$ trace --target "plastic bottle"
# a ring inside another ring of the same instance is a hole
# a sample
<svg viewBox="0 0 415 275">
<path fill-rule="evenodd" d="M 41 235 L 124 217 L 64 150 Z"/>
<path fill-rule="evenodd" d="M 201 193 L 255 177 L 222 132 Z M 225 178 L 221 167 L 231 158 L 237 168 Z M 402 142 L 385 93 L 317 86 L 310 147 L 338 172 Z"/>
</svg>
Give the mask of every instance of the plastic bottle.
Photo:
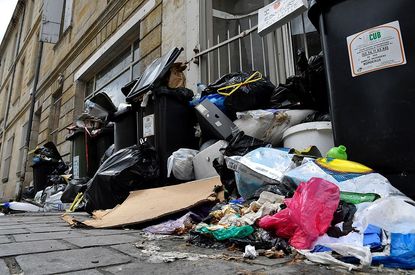
<svg viewBox="0 0 415 275">
<path fill-rule="evenodd" d="M 38 212 L 42 211 L 42 208 L 32 204 L 23 202 L 8 202 L 2 204 L 2 207 L 7 208 L 11 210 L 21 211 L 32 212 Z"/>
<path fill-rule="evenodd" d="M 329 158 L 339 159 L 346 160 L 347 160 L 348 157 L 346 151 L 346 147 L 343 145 L 339 145 L 341 146 L 331 148 L 328 152 L 326 156 Z"/>
</svg>

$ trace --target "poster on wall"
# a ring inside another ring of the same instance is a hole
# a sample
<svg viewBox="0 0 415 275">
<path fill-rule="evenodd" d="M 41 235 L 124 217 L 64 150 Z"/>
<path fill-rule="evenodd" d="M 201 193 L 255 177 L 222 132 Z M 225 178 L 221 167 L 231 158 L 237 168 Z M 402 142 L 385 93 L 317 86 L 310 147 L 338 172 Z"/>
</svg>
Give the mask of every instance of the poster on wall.
<svg viewBox="0 0 415 275">
<path fill-rule="evenodd" d="M 258 35 L 263 36 L 271 32 L 285 24 L 294 18 L 300 15 L 307 10 L 308 6 L 307 4 L 307 0 L 276 0 L 270 4 L 258 10 Z"/>
</svg>

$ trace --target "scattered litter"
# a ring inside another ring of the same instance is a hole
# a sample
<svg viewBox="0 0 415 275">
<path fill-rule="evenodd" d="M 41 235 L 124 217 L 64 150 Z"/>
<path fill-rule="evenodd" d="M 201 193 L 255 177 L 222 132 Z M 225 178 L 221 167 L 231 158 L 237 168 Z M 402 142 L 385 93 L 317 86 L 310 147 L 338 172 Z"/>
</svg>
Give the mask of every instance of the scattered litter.
<svg viewBox="0 0 415 275">
<path fill-rule="evenodd" d="M 246 245 L 248 246 L 245 246 L 245 252 L 243 253 L 243 257 L 246 258 L 251 259 L 255 259 L 258 255 L 257 251 L 256 251 L 254 246 L 250 245 Z"/>
</svg>

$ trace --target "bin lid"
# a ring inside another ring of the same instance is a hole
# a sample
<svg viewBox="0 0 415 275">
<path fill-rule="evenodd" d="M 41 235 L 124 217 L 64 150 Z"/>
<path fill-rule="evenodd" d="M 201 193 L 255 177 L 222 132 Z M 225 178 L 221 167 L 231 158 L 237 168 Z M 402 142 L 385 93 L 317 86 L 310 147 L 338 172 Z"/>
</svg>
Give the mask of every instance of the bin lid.
<svg viewBox="0 0 415 275">
<path fill-rule="evenodd" d="M 137 101 L 138 97 L 151 89 L 156 85 L 159 80 L 163 78 L 183 50 L 183 48 L 176 48 L 178 47 L 172 49 L 167 53 L 161 57 L 154 60 L 146 69 L 136 83 L 127 97 L 126 101 L 130 103 Z"/>
<path fill-rule="evenodd" d="M 106 92 L 99 92 L 91 98 L 90 97 L 90 101 L 98 105 L 104 109 L 109 113 L 112 114 L 116 112 L 117 110 L 117 108 L 112 100 Z"/>
<path fill-rule="evenodd" d="M 344 1 L 346 0 L 308 0 L 309 3 L 308 16 L 311 22 L 318 31 L 319 29 L 319 22 L 318 24 L 319 17 L 322 11 L 322 8 L 325 7 L 331 6 L 336 4 L 339 2 Z"/>
</svg>

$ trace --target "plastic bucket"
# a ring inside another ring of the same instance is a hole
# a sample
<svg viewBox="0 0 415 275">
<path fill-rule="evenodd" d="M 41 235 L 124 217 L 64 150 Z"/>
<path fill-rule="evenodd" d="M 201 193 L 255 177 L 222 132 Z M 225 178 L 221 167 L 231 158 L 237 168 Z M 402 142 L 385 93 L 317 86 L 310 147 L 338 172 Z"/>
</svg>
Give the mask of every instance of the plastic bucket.
<svg viewBox="0 0 415 275">
<path fill-rule="evenodd" d="M 284 132 L 283 137 L 284 147 L 289 148 L 294 148 L 298 150 L 302 150 L 314 145 L 318 148 L 323 156 L 334 146 L 333 134 L 332 129 L 331 122 L 307 122 L 309 123 L 304 123 L 291 127 Z"/>
</svg>

